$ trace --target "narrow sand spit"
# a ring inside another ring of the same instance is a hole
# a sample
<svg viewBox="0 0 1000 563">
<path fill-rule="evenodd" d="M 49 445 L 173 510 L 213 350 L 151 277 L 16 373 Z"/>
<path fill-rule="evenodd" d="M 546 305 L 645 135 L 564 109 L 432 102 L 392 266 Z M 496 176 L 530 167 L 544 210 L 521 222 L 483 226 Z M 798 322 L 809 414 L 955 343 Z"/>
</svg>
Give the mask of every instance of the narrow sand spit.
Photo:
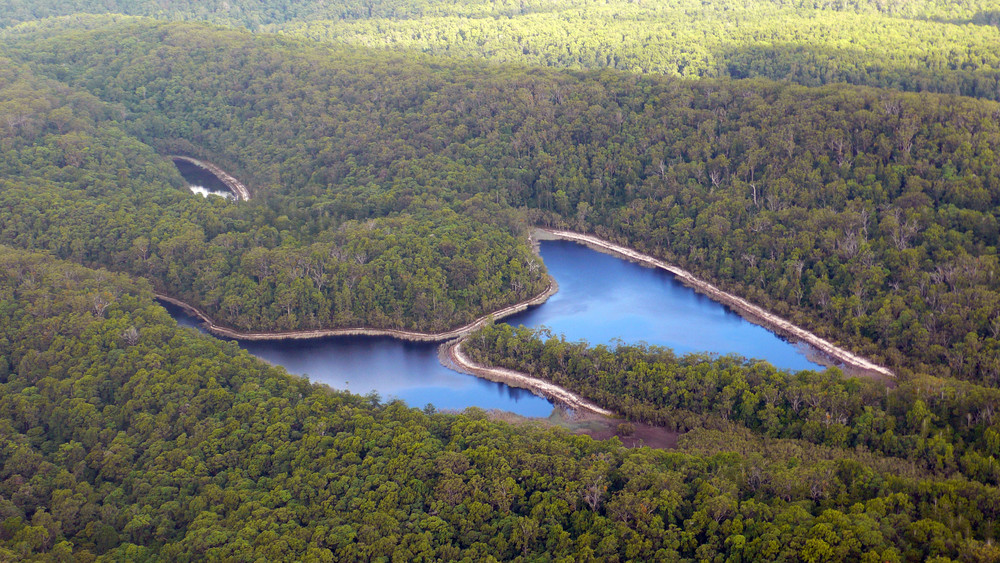
<svg viewBox="0 0 1000 563">
<path fill-rule="evenodd" d="M 441 333 L 424 333 L 409 331 L 358 328 L 272 333 L 243 333 L 216 325 L 204 312 L 182 301 L 159 293 L 155 294 L 158 299 L 174 304 L 202 320 L 209 331 L 220 336 L 244 340 L 275 340 L 316 338 L 328 336 L 364 335 L 373 336 L 386 335 L 406 340 L 430 342 L 452 340 L 441 345 L 442 355 L 459 371 L 493 381 L 503 382 L 515 387 L 523 388 L 562 404 L 572 409 L 579 409 L 605 416 L 614 416 L 613 412 L 601 408 L 573 393 L 554 384 L 512 370 L 483 366 L 475 363 L 458 348 L 469 334 L 490 320 L 505 317 L 545 301 L 558 290 L 554 281 L 543 293 L 531 299 L 502 309 L 457 329 Z"/>
<path fill-rule="evenodd" d="M 520 372 L 508 369 L 483 366 L 475 363 L 464 354 L 460 348 L 464 338 L 445 345 L 447 357 L 462 371 L 483 378 L 508 384 L 515 387 L 524 388 L 574 409 L 584 410 L 597 414 L 610 417 L 616 416 L 613 412 L 602 408 L 563 388 L 542 379 L 532 377 Z"/>
<path fill-rule="evenodd" d="M 455 369 L 479 377 L 526 389 L 569 407 L 603 416 L 614 417 L 615 413 L 597 406 L 578 395 L 555 384 L 512 370 L 476 364 L 462 352 L 460 347 L 469 334 L 492 320 L 498 320 L 544 302 L 558 291 L 558 285 L 551 279 L 547 289 L 535 297 L 501 309 L 463 326 L 446 332 L 432 333 L 387 329 L 353 328 L 279 332 L 241 332 L 215 324 L 207 314 L 186 302 L 158 293 L 157 298 L 178 306 L 202 320 L 209 331 L 217 335 L 242 340 L 270 340 L 303 339 L 348 335 L 387 336 L 411 341 L 442 342 L 440 356 Z M 865 373 L 894 378 L 893 372 L 841 348 L 820 337 L 736 296 L 723 291 L 696 277 L 689 272 L 628 248 L 588 235 L 567 231 L 537 227 L 534 231 L 542 237 L 532 236 L 532 240 L 551 237 L 583 243 L 593 248 L 668 271 L 690 287 L 730 307 L 749 320 L 781 334 L 808 343 L 830 358 Z"/>
</svg>

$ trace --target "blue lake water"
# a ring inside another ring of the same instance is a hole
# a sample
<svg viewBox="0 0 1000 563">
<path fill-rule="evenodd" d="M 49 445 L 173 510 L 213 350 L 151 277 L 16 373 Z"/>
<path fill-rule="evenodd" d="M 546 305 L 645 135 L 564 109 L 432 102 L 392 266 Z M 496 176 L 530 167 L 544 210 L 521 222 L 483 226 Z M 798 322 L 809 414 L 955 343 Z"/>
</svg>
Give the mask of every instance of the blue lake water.
<svg viewBox="0 0 1000 563">
<path fill-rule="evenodd" d="M 541 241 L 541 256 L 561 289 L 544 304 L 503 320 L 513 325 L 546 326 L 571 341 L 583 339 L 593 344 L 608 344 L 617 339 L 630 343 L 643 342 L 671 347 L 680 354 L 692 352 L 733 353 L 748 357 L 764 359 L 783 369 L 823 369 L 806 358 L 807 349 L 789 343 L 677 282 L 671 274 L 606 255 L 569 241 Z M 526 391 L 456 372 L 439 364 L 436 344 L 406 342 L 384 337 L 332 337 L 316 339 L 263 342 L 240 342 L 240 346 L 260 358 L 318 382 L 360 394 L 376 391 L 383 400 L 397 398 L 416 408 L 432 403 L 437 409 L 460 410 L 470 406 L 508 411 L 527 416 L 548 416 L 554 405 Z M 190 327 L 198 324 L 177 307 L 167 307 L 173 316 Z"/>
<path fill-rule="evenodd" d="M 530 417 L 547 417 L 554 407 L 551 402 L 528 391 L 454 371 L 440 364 L 437 353 L 438 344 L 432 343 L 403 341 L 387 337 L 348 336 L 298 340 L 262 341 L 239 341 L 239 345 L 254 355 L 272 364 L 285 367 L 290 373 L 305 376 L 311 380 L 362 395 L 375 391 L 384 400 L 401 399 L 410 406 L 421 408 L 430 403 L 439 410 L 462 410 L 471 406 L 487 409 L 499 409 Z M 180 324 L 202 330 L 198 320 L 187 315 L 181 308 L 168 304 L 162 304 Z"/>
<path fill-rule="evenodd" d="M 559 284 L 559 292 L 540 306 L 503 320 L 509 324 L 533 327 L 547 326 L 555 334 L 563 334 L 568 341 L 585 340 L 593 344 L 608 344 L 617 338 L 627 343 L 643 342 L 669 347 L 679 354 L 702 352 L 725 354 L 733 353 L 749 358 L 763 359 L 780 368 L 795 370 L 823 368 L 806 358 L 809 349 L 786 341 L 764 328 L 747 321 L 728 308 L 681 284 L 672 274 L 592 250 L 574 241 L 541 241 L 541 254 L 548 269 Z"/>
</svg>

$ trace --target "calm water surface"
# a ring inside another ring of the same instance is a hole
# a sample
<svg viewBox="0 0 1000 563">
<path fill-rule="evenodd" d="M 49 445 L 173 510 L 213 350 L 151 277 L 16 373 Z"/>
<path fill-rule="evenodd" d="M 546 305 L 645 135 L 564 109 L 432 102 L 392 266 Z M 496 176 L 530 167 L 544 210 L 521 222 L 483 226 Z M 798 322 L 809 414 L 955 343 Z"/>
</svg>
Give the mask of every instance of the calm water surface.
<svg viewBox="0 0 1000 563">
<path fill-rule="evenodd" d="M 735 353 L 748 357 L 765 359 L 783 369 L 822 369 L 808 360 L 801 349 L 675 281 L 672 275 L 588 249 L 582 245 L 567 241 L 542 241 L 541 254 L 551 274 L 561 286 L 559 292 L 543 304 L 505 320 L 512 325 L 545 326 L 573 341 L 583 339 L 593 344 L 607 344 L 618 338 L 627 343 L 645 342 L 674 348 L 679 353 L 698 352 Z M 383 399 L 399 398 L 415 408 L 431 403 L 437 408 L 460 410 L 470 406 L 500 409 L 527 416 L 548 416 L 553 404 L 526 391 L 455 372 L 439 364 L 436 344 L 404 342 L 385 337 L 334 337 L 300 341 L 240 342 L 241 346 L 256 356 L 316 381 L 363 395 L 375 390 Z M 173 316 L 188 327 L 198 325 L 177 307 L 167 307 Z"/>
<path fill-rule="evenodd" d="M 223 197 L 227 199 L 233 199 L 234 197 L 225 184 L 220 179 L 210 172 L 198 166 L 183 160 L 174 160 L 174 165 L 188 184 L 191 191 L 204 197 L 211 195 Z"/>
<path fill-rule="evenodd" d="M 387 337 L 348 336 L 300 340 L 266 341 L 239 341 L 239 345 L 254 355 L 276 365 L 284 366 L 290 373 L 306 376 L 311 380 L 359 394 L 378 393 L 383 400 L 401 399 L 411 406 L 421 408 L 431 403 L 439 410 L 461 410 L 471 406 L 487 409 L 499 409 L 530 417 L 545 417 L 551 413 L 553 406 L 551 402 L 528 391 L 457 372 L 443 366 L 438 359 L 436 343 L 402 341 Z M 181 308 L 165 303 L 161 303 L 180 324 L 202 330 L 198 320 L 187 315 Z"/>
<path fill-rule="evenodd" d="M 503 322 L 531 327 L 545 326 L 572 341 L 584 339 L 592 344 L 610 344 L 616 337 L 627 343 L 643 342 L 670 347 L 677 353 L 710 352 L 722 355 L 733 353 L 749 358 L 764 359 L 778 367 L 795 370 L 824 368 L 806 359 L 806 348 L 788 343 L 768 330 L 747 321 L 728 308 L 683 285 L 669 273 L 595 251 L 575 242 L 558 240 L 541 242 L 541 254 L 550 272 L 559 284 L 559 292 L 541 306 L 507 318 Z"/>
</svg>

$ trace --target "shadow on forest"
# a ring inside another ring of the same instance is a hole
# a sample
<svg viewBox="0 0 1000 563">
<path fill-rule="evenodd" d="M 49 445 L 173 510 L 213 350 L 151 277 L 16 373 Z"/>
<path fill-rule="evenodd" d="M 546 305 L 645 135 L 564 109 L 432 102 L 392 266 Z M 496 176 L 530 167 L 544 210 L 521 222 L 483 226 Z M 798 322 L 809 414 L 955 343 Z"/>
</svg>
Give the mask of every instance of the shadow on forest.
<svg viewBox="0 0 1000 563">
<path fill-rule="evenodd" d="M 991 10 L 989 11 L 981 11 L 974 15 L 970 23 L 978 25 L 987 25 L 996 27 L 1000 30 L 1000 10 Z"/>
<path fill-rule="evenodd" d="M 621 442 L 627 448 L 647 447 L 658 449 L 677 449 L 679 439 L 685 432 L 675 431 L 662 426 L 638 422 L 627 422 L 623 419 L 599 415 L 582 411 L 573 411 L 557 405 L 547 418 L 530 418 L 503 411 L 495 410 L 486 411 L 491 420 L 500 421 L 512 424 L 529 424 L 544 428 L 562 428 L 574 434 L 586 435 L 597 440 L 606 440 L 616 436 Z"/>
<path fill-rule="evenodd" d="M 876 57 L 863 49 L 831 49 L 789 44 L 773 46 L 752 46 L 716 50 L 712 55 L 718 60 L 722 75 L 737 79 L 758 77 L 776 80 L 785 80 L 808 86 L 818 86 L 837 83 L 895 89 L 912 92 L 928 92 L 961 95 L 1000 101 L 1000 70 L 977 70 L 942 68 L 935 69 L 914 58 L 913 64 L 901 64 Z"/>
<path fill-rule="evenodd" d="M 917 17 L 907 18 L 917 21 L 924 21 L 944 24 L 957 25 L 977 25 L 992 26 L 1000 28 L 1000 10 L 986 10 L 984 11 L 979 11 L 970 18 L 960 19 L 937 17 Z"/>
</svg>

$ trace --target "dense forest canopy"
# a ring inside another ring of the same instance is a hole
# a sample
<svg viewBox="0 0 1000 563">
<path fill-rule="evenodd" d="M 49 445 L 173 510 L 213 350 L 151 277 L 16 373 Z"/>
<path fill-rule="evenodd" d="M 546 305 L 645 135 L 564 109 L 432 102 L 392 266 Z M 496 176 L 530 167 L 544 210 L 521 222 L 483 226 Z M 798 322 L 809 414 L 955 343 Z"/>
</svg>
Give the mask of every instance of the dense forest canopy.
<svg viewBox="0 0 1000 563">
<path fill-rule="evenodd" d="M 215 0 L 204 2 L 14 0 L 0 13 L 0 560 L 558 560 L 1000 561 L 1000 396 L 1000 224 L 999 6 L 993 1 L 641 2 L 574 0 L 380 2 Z M 549 279 L 525 237 L 531 224 L 580 230 L 658 256 L 896 370 L 897 384 L 846 378 L 838 371 L 789 373 L 736 357 L 684 356 L 647 346 L 591 347 L 542 332 L 491 324 L 471 336 L 463 349 L 478 361 L 548 379 L 623 415 L 621 432 L 642 421 L 683 431 L 676 451 L 634 450 L 535 424 L 512 427 L 474 409 L 456 416 L 335 392 L 258 361 L 235 346 L 178 327 L 152 299 L 156 291 L 194 303 L 222 324 L 243 330 L 278 331 L 359 326 L 441 331 L 542 292 Z M 255 197 L 239 204 L 189 194 L 167 154 L 207 159 L 244 181 Z"/>
<path fill-rule="evenodd" d="M 406 0 L 365 0 L 361 3 L 343 0 L 207 0 L 198 2 L 175 0 L 168 3 L 151 0 L 11 0 L 0 17 L 0 25 L 7 26 L 48 17 L 76 14 L 121 14 L 170 18 L 201 19 L 217 23 L 229 21 L 248 27 L 255 24 L 269 24 L 311 19 L 335 19 L 354 20 L 381 18 L 404 20 L 430 16 L 462 16 L 472 18 L 496 18 L 588 8 L 599 9 L 609 6 L 619 6 L 615 0 Z M 752 8 L 745 3 L 728 0 L 697 2 L 690 0 L 670 0 L 646 6 L 639 2 L 642 9 L 667 13 L 684 10 L 692 14 L 759 11 L 762 15 L 777 10 L 786 10 L 792 13 L 809 13 L 824 11 L 873 15 L 880 14 L 903 18 L 972 23 L 997 24 L 988 17 L 1000 7 L 995 0 L 764 0 Z"/>
<path fill-rule="evenodd" d="M 106 104 L 85 93 L 33 75 L 26 66 L 8 61 L 0 85 L 3 96 L 0 167 L 4 188 L 0 193 L 0 239 L 25 247 L 45 248 L 84 264 L 98 264 L 152 278 L 159 291 L 200 304 L 223 323 L 239 328 L 281 330 L 341 326 L 442 330 L 471 321 L 475 317 L 540 292 L 547 284 L 542 268 L 516 230 L 505 227 L 501 221 L 483 222 L 465 211 L 468 204 L 488 213 L 489 203 L 447 202 L 437 195 L 414 196 L 406 185 L 391 193 L 378 193 L 372 185 L 355 185 L 339 199 L 306 190 L 283 202 L 262 194 L 259 202 L 235 205 L 193 197 L 176 188 L 183 183 L 171 163 L 127 131 L 136 120 L 122 104 Z M 166 152 L 195 147 L 189 143 L 175 143 Z M 155 130 L 144 136 L 163 142 Z"/>
<path fill-rule="evenodd" d="M 255 359 L 235 346 L 180 328 L 153 300 L 149 283 L 0 246 L 0 554 L 4 560 L 154 560 L 247 559 L 329 561 L 392 559 L 621 561 L 732 558 L 747 559 L 905 561 L 944 557 L 986 561 L 996 559 L 1000 493 L 995 487 L 858 450 L 814 445 L 803 441 L 761 437 L 718 420 L 684 436 L 677 451 L 625 450 L 616 440 L 601 442 L 559 431 L 491 422 L 480 410 L 458 415 L 432 414 L 317 387 Z"/>
<path fill-rule="evenodd" d="M 308 1 L 211 0 L 207 2 L 99 1 L 16 0 L 0 14 L 0 28 L 47 17 L 80 13 L 118 13 L 179 20 L 195 20 L 329 41 L 535 65 L 577 68 L 605 68 L 688 77 L 763 77 L 809 85 L 844 82 L 905 90 L 953 93 L 993 99 L 1000 98 L 1000 61 L 996 46 L 1000 38 L 1000 3 L 990 0 L 964 2 L 883 0 L 848 2 L 767 1 L 747 3 L 740 0 L 641 2 L 622 0 L 524 0 L 517 2 L 473 0 L 412 2 L 395 0 L 358 2 Z"/>
<path fill-rule="evenodd" d="M 909 460 L 927 470 L 965 477 L 992 485 L 1000 485 L 1000 461 L 997 457 L 1000 437 L 1000 391 L 964 382 L 925 376 L 913 378 L 887 391 L 885 383 L 868 379 L 845 379 L 839 371 L 786 373 L 764 362 L 734 357 L 714 358 L 700 353 L 677 358 L 669 349 L 641 345 L 589 347 L 585 342 L 569 343 L 544 331 L 496 324 L 477 331 L 464 344 L 465 351 L 481 363 L 517 370 L 557 383 L 631 419 L 684 430 L 705 427 L 707 417 L 734 422 L 761 436 L 792 438 L 837 448 L 854 448 Z"/>
<path fill-rule="evenodd" d="M 299 20 L 266 28 L 273 31 L 320 40 L 394 49 L 406 49 L 440 55 L 580 69 L 612 68 L 632 72 L 691 77 L 763 77 L 811 86 L 843 82 L 915 91 L 951 93 L 994 99 L 1000 98 L 1000 4 L 974 11 L 958 9 L 951 12 L 927 6 L 900 5 L 897 9 L 884 5 L 806 7 L 772 2 L 631 2 L 620 0 L 595 3 L 554 2 L 548 10 L 478 17 L 456 14 L 328 20 Z"/>
<path fill-rule="evenodd" d="M 73 249 L 61 224 L 48 218 L 60 208 L 34 205 L 6 218 L 39 226 L 13 228 L 22 246 L 61 248 L 60 256 L 153 274 L 156 282 L 237 327 L 290 329 L 370 323 L 379 326 L 441 328 L 540 291 L 545 277 L 519 237 L 528 222 L 587 230 L 674 262 L 896 369 L 928 370 L 996 386 L 1000 381 L 1000 301 L 996 286 L 1000 163 L 1000 104 L 967 98 L 842 86 L 810 88 L 764 81 L 685 80 L 608 71 L 583 73 L 440 60 L 305 43 L 289 39 L 191 25 L 95 19 L 59 20 L 47 28 L 19 30 L 7 35 L 8 53 L 36 71 L 120 108 L 118 127 L 160 152 L 195 151 L 235 172 L 256 191 L 255 206 L 214 208 L 186 234 L 167 242 L 138 229 L 121 238 L 115 255 L 97 232 L 70 238 L 101 241 L 99 250 Z M 442 235 L 456 224 L 466 224 L 462 235 Z M 157 269 L 143 263 L 155 253 Z"/>
</svg>

